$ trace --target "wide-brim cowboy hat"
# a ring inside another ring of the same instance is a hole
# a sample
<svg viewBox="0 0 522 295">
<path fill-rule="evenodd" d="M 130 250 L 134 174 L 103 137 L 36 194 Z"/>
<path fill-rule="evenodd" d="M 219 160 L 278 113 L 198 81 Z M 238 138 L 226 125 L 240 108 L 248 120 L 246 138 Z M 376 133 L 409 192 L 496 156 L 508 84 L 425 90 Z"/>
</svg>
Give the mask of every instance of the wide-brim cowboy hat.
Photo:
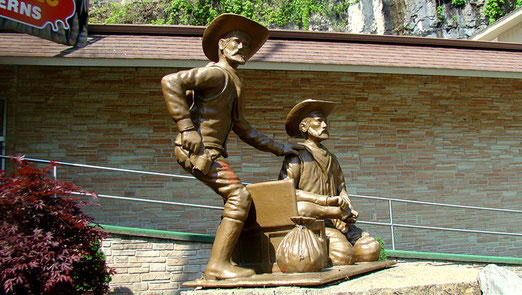
<svg viewBox="0 0 522 295">
<path fill-rule="evenodd" d="M 246 57 L 246 61 L 255 54 L 262 46 L 268 38 L 269 32 L 267 28 L 260 24 L 240 15 L 227 13 L 228 14 L 222 14 L 213 19 L 204 32 L 202 42 L 203 51 L 209 60 L 216 62 L 219 60 L 218 49 L 218 41 L 225 35 L 233 31 L 240 31 L 250 35 L 249 49 Z"/>
<path fill-rule="evenodd" d="M 329 101 L 318 100 L 310 99 L 306 99 L 293 107 L 288 114 L 286 119 L 285 128 L 288 135 L 292 137 L 302 137 L 299 127 L 300 122 L 309 114 L 313 112 L 320 112 L 325 118 L 335 109 L 336 103 Z"/>
</svg>

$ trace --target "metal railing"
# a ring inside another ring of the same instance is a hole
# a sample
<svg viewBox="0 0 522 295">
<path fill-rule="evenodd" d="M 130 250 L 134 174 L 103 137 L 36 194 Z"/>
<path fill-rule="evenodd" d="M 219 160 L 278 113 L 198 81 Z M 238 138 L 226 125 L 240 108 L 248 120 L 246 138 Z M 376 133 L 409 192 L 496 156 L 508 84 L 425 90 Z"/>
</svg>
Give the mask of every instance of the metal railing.
<svg viewBox="0 0 522 295">
<path fill-rule="evenodd" d="M 395 245 L 394 228 L 397 227 L 412 228 L 436 230 L 472 233 L 517 236 L 522 237 L 522 233 L 516 233 L 496 231 L 477 230 L 429 226 L 394 223 L 392 202 L 416 204 L 434 206 L 447 207 L 465 209 L 481 210 L 497 212 L 514 213 L 522 213 L 522 210 L 485 207 L 476 206 L 458 205 L 453 204 L 429 202 L 412 200 L 391 198 L 359 195 L 350 195 L 350 197 L 388 201 L 388 210 L 390 222 L 386 223 L 381 222 L 363 221 L 357 221 L 358 223 L 365 224 L 388 226 L 390 227 L 392 246 L 392 250 L 396 250 Z"/>
<path fill-rule="evenodd" d="M 449 207 L 463 209 L 482 210 L 494 212 L 515 213 L 522 214 L 522 210 L 484 207 L 431 202 L 383 197 L 350 194 L 350 198 L 357 198 L 386 201 L 388 205 L 389 222 L 379 222 L 358 220 L 357 222 L 361 224 L 365 224 L 383 226 L 388 226 L 390 229 L 392 245 L 392 250 L 396 250 L 395 243 L 395 234 L 394 229 L 398 227 L 424 229 L 446 231 L 461 232 L 483 234 L 504 235 L 511 236 L 522 237 L 522 233 L 495 231 L 452 228 L 396 223 L 394 219 L 392 202 L 402 203 L 406 203 L 430 206 Z M 54 161 L 30 158 L 23 158 L 25 160 L 37 163 L 43 163 L 48 164 L 55 163 L 64 166 L 92 169 L 148 175 L 161 176 L 185 179 L 197 179 L 192 176 L 153 172 L 129 169 L 125 169 L 83 164 Z M 147 199 L 101 194 L 96 194 L 100 198 L 115 199 L 129 201 L 154 203 L 214 210 L 223 210 L 223 207 L 197 204 Z M 53 166 L 53 178 L 57 179 L 58 175 L 57 170 L 59 166 Z M 1 159 L 10 157 L 0 155 Z M 518 225 L 513 228 L 522 228 Z M 251 184 L 247 182 L 242 182 L 245 184 Z"/>
</svg>

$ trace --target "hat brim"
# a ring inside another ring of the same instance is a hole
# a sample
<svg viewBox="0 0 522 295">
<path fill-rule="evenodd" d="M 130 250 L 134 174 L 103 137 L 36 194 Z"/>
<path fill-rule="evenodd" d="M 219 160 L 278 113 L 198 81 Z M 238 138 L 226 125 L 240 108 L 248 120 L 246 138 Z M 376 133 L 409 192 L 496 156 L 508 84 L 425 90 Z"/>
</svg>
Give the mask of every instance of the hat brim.
<svg viewBox="0 0 522 295">
<path fill-rule="evenodd" d="M 219 60 L 218 49 L 218 41 L 225 35 L 233 31 L 240 31 L 249 35 L 251 39 L 249 45 L 249 51 L 247 56 L 245 56 L 246 60 L 250 59 L 262 46 L 268 38 L 269 32 L 267 28 L 260 24 L 240 15 L 234 14 L 222 14 L 213 19 L 204 32 L 202 42 L 203 51 L 209 60 L 216 62 Z"/>
<path fill-rule="evenodd" d="M 286 131 L 289 136 L 294 137 L 302 137 L 299 127 L 300 122 L 309 114 L 313 112 L 320 112 L 323 116 L 328 117 L 332 113 L 336 106 L 336 103 L 328 101 L 308 99 L 299 103 L 291 109 L 287 116 L 285 126 Z"/>
</svg>

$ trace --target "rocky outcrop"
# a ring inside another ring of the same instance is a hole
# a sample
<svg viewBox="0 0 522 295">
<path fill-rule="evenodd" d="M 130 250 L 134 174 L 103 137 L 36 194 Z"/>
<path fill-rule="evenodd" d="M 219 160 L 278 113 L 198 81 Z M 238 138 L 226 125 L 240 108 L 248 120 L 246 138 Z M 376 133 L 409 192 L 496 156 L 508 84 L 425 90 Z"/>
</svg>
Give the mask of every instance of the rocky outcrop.
<svg viewBox="0 0 522 295">
<path fill-rule="evenodd" d="M 450 1 L 436 0 L 360 0 L 349 7 L 346 15 L 337 20 L 329 19 L 316 15 L 311 17 L 310 29 L 315 30 L 340 31 L 355 33 L 378 34 L 407 35 L 445 38 L 466 39 L 487 25 L 487 19 L 483 12 L 485 8 L 485 0 L 468 0 L 462 7 L 455 7 Z"/>
</svg>

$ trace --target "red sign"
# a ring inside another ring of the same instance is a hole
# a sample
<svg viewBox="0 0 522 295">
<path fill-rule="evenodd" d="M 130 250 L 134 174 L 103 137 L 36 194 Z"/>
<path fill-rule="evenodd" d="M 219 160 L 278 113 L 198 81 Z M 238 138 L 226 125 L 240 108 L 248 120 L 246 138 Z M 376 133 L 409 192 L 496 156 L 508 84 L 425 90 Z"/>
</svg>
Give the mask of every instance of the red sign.
<svg viewBox="0 0 522 295">
<path fill-rule="evenodd" d="M 62 23 L 64 29 L 69 29 L 69 25 L 67 21 L 70 17 L 74 16 L 76 7 L 75 6 L 75 0 L 0 0 L 0 16 L 18 22 L 41 29 L 49 23 L 51 26 L 53 31 L 58 31 L 58 24 Z"/>
</svg>

